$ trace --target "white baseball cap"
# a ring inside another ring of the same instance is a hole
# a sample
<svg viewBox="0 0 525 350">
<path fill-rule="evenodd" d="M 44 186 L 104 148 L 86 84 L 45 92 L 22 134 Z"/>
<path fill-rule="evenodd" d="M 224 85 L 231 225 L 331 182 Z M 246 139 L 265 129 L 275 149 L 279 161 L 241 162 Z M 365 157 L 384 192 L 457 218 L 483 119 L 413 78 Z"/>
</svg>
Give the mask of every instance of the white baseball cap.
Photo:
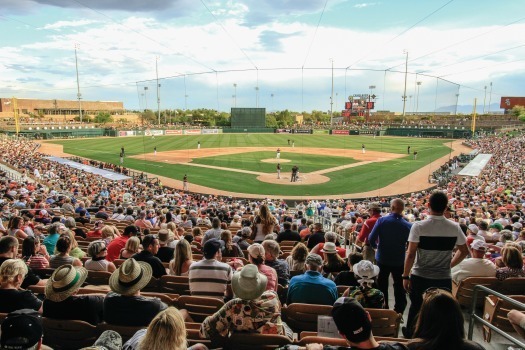
<svg viewBox="0 0 525 350">
<path fill-rule="evenodd" d="M 475 234 L 477 234 L 479 232 L 479 228 L 478 227 L 476 224 L 470 224 L 469 226 L 468 224 L 468 229 Z"/>
<path fill-rule="evenodd" d="M 486 243 L 482 240 L 477 239 L 473 241 L 470 246 L 474 250 L 486 251 L 487 249 L 488 248 Z"/>
</svg>

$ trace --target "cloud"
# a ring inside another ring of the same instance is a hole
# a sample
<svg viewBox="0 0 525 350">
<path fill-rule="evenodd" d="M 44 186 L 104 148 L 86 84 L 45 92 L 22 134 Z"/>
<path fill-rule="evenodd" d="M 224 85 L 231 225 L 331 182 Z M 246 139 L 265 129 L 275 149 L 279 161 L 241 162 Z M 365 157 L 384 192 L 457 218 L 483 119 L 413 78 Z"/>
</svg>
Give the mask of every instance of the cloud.
<svg viewBox="0 0 525 350">
<path fill-rule="evenodd" d="M 358 3 L 360 4 L 356 4 L 355 3 L 354 8 L 359 8 L 357 9 L 364 8 L 376 5 L 376 3 Z"/>
<path fill-rule="evenodd" d="M 266 30 L 261 32 L 259 36 L 259 41 L 262 47 L 260 48 L 266 51 L 277 52 L 283 52 L 284 48 L 283 44 L 283 40 L 292 36 L 299 35 L 299 33 L 293 33 L 287 34 L 271 30 Z"/>
<path fill-rule="evenodd" d="M 89 20 L 79 20 L 77 21 L 60 21 L 50 24 L 45 25 L 42 29 L 47 30 L 59 30 L 64 28 L 85 26 L 91 24 L 96 23 L 95 21 Z"/>
</svg>

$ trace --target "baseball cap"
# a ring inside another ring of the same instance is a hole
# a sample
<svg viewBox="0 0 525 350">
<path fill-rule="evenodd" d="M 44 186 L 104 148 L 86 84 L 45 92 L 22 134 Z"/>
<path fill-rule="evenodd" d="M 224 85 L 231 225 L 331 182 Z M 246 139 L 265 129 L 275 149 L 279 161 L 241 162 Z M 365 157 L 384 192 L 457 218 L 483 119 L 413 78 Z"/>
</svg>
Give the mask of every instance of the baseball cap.
<svg viewBox="0 0 525 350">
<path fill-rule="evenodd" d="M 342 297 L 337 299 L 333 306 L 331 314 L 339 331 L 344 334 L 348 341 L 355 343 L 359 343 L 369 339 L 372 329 L 371 321 L 367 312 L 354 298 Z"/>
<path fill-rule="evenodd" d="M 470 224 L 469 226 L 468 224 L 468 229 L 475 234 L 477 234 L 479 232 L 479 228 L 478 227 L 476 224 Z"/>
<path fill-rule="evenodd" d="M 205 258 L 209 259 L 211 258 L 220 250 L 222 251 L 224 248 L 224 242 L 218 239 L 214 238 L 207 240 L 203 247 L 203 254 Z"/>
<path fill-rule="evenodd" d="M 491 224 L 489 227 L 490 228 L 495 228 L 499 230 L 499 231 L 503 230 L 503 228 L 502 224 L 496 222 L 496 223 Z"/>
<path fill-rule="evenodd" d="M 15 349 L 19 350 L 32 348 L 39 342 L 43 335 L 42 318 L 34 309 L 21 309 L 8 314 L 1 326 L 1 334 L 0 341 L 1 349 Z"/>
<path fill-rule="evenodd" d="M 247 250 L 249 254 L 252 258 L 264 258 L 265 256 L 265 252 L 264 248 L 261 244 L 257 243 L 253 243 L 255 244 L 250 245 Z"/>
<path fill-rule="evenodd" d="M 487 249 L 487 245 L 484 241 L 479 239 L 475 239 L 470 245 L 472 249 L 477 250 L 481 250 L 486 251 Z"/>
</svg>

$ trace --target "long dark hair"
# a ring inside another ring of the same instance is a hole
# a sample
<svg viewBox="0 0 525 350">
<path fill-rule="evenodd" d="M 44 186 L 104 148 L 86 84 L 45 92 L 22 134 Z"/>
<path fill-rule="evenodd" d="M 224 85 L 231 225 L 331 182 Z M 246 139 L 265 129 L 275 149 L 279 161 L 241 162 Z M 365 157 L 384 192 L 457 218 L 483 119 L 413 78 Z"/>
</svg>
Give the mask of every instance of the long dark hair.
<svg viewBox="0 0 525 350">
<path fill-rule="evenodd" d="M 22 244 L 22 256 L 24 260 L 28 259 L 32 256 L 36 254 L 35 247 L 36 249 L 36 245 L 39 241 L 39 239 L 35 237 L 30 236 L 26 238 L 25 238 Z"/>
<path fill-rule="evenodd" d="M 409 344 L 411 349 L 433 350 L 448 349 L 452 350 L 457 349 L 461 349 L 465 339 L 464 322 L 464 318 L 459 304 L 449 291 L 441 289 L 435 289 L 425 292 L 424 299 L 418 317 L 413 335 L 414 339 Z"/>
</svg>

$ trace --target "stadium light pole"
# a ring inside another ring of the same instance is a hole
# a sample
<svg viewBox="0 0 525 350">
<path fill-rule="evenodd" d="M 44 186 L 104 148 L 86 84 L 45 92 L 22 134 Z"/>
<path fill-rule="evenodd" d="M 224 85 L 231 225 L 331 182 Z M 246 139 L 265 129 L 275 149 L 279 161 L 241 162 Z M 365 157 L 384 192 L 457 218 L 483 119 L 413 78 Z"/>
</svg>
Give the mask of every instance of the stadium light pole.
<svg viewBox="0 0 525 350">
<path fill-rule="evenodd" d="M 156 58 L 156 71 L 157 89 L 157 95 L 158 117 L 158 124 L 159 126 L 161 122 L 160 113 L 160 87 L 158 75 L 158 55 Z"/>
<path fill-rule="evenodd" d="M 82 113 L 81 96 L 79 82 L 78 65 L 77 54 L 77 50 L 78 44 L 75 44 L 75 62 L 76 68 L 77 88 L 77 95 L 79 107 L 79 120 L 81 124 L 82 122 Z"/>
<path fill-rule="evenodd" d="M 187 100 L 189 96 L 189 95 L 186 94 L 185 97 L 185 110 L 187 110 Z"/>
<path fill-rule="evenodd" d="M 256 108 L 258 108 L 258 100 L 259 96 L 258 98 L 259 92 L 259 87 L 257 86 L 255 87 L 256 95 Z"/>
<path fill-rule="evenodd" d="M 332 77 L 331 84 L 331 88 L 330 107 L 330 124 L 332 127 L 333 123 L 333 104 L 334 86 L 334 75 L 333 62 L 334 62 L 333 58 L 330 58 L 331 64 Z"/>
<path fill-rule="evenodd" d="M 145 104 L 145 112 L 148 109 L 147 104 L 147 93 L 148 87 L 144 87 Z"/>
<path fill-rule="evenodd" d="M 489 101 L 488 110 L 488 114 L 490 114 L 491 103 L 492 91 L 493 84 L 494 83 L 490 82 L 490 86 Z"/>
<path fill-rule="evenodd" d="M 233 94 L 234 100 L 234 107 L 236 107 L 236 98 L 237 96 L 236 91 L 237 87 L 237 83 L 235 83 L 233 84 L 234 90 L 234 96 Z"/>
<path fill-rule="evenodd" d="M 271 96 L 271 105 L 272 111 L 274 107 L 273 102 L 274 95 L 272 92 L 270 96 Z"/>
<path fill-rule="evenodd" d="M 423 82 L 419 81 L 415 84 L 417 84 L 417 89 L 416 106 L 416 115 L 418 111 L 419 97 L 420 87 L 422 83 Z"/>
<path fill-rule="evenodd" d="M 484 95 L 483 110 L 483 114 L 485 114 L 486 100 L 487 87 L 485 84 L 484 89 Z"/>
<path fill-rule="evenodd" d="M 457 117 L 458 103 L 459 97 L 459 93 L 457 93 L 455 94 L 456 98 L 456 101 L 455 114 Z"/>
<path fill-rule="evenodd" d="M 404 84 L 403 103 L 403 114 L 402 112 L 403 118 L 405 115 L 406 101 L 407 97 L 406 95 L 407 81 L 407 77 L 408 59 L 408 51 L 406 50 L 404 50 L 404 54 L 406 55 L 405 68 L 405 77 Z"/>
</svg>

